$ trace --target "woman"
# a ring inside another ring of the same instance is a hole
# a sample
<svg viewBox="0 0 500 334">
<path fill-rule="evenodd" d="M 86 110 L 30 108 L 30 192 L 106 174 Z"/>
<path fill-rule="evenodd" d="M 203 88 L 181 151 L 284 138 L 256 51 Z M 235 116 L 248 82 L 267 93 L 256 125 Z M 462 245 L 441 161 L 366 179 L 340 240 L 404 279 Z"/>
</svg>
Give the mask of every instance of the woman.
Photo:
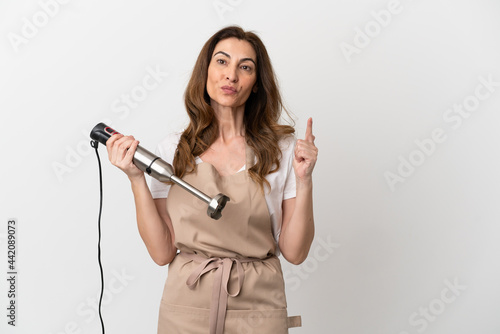
<svg viewBox="0 0 500 334">
<path fill-rule="evenodd" d="M 168 136 L 158 147 L 157 153 L 174 167 L 175 174 L 210 196 L 221 192 L 230 198 L 219 220 L 210 219 L 206 214 L 206 205 L 178 186 L 164 184 L 152 179 L 151 192 L 147 186 L 144 174 L 131 161 L 138 143 L 132 136 L 115 135 L 108 140 L 107 147 L 110 161 L 125 172 L 130 179 L 135 200 L 139 232 L 153 260 L 160 265 L 170 264 L 160 309 L 158 333 L 288 333 L 288 328 L 300 326 L 300 317 L 287 317 L 283 277 L 278 256 L 279 250 L 290 263 L 299 264 L 306 259 L 314 236 L 314 227 L 312 197 L 312 173 L 317 157 L 312 130 L 312 119 L 308 119 L 305 140 L 294 140 L 292 126 L 278 124 L 281 115 L 282 103 L 273 70 L 265 47 L 257 36 L 238 27 L 228 27 L 219 31 L 206 42 L 198 58 L 185 94 L 185 104 L 190 120 L 189 126 L 180 134 Z"/>
</svg>

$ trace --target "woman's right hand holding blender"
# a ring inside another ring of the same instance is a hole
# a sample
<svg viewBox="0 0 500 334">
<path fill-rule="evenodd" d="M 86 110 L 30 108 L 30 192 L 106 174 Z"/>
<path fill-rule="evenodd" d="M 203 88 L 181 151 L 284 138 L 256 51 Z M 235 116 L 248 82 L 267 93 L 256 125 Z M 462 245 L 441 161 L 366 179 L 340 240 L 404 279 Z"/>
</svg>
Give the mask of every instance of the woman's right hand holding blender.
<svg viewBox="0 0 500 334">
<path fill-rule="evenodd" d="M 115 134 L 109 138 L 106 143 L 106 148 L 108 152 L 108 157 L 111 163 L 123 171 L 131 181 L 138 180 L 145 177 L 143 172 L 133 164 L 133 158 L 137 147 L 139 143 L 133 136 L 125 136 L 122 134 Z"/>
</svg>

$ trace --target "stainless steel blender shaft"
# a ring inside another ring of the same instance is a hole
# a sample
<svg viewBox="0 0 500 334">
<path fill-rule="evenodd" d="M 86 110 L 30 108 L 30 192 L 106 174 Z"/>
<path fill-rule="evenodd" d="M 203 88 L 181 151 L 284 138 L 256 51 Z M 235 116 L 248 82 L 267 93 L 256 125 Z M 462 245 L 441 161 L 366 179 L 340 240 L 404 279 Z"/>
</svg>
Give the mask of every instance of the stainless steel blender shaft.
<svg viewBox="0 0 500 334">
<path fill-rule="evenodd" d="M 214 219 L 219 219 L 221 216 L 221 212 L 229 198 L 223 194 L 219 194 L 212 198 L 193 186 L 174 175 L 172 166 L 152 153 L 143 148 L 139 145 L 137 148 L 133 161 L 136 166 L 143 171 L 162 182 L 169 181 L 173 182 L 197 197 L 201 200 L 208 204 L 207 214 Z"/>
</svg>

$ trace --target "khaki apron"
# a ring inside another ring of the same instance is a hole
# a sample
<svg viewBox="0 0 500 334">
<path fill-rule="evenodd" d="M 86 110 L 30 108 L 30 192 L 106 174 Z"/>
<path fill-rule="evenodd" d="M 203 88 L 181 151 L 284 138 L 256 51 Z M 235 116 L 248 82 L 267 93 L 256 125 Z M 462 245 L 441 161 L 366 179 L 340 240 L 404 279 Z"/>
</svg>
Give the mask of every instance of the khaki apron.
<svg viewBox="0 0 500 334">
<path fill-rule="evenodd" d="M 181 251 L 169 265 L 168 275 L 161 302 L 158 327 L 158 334 L 205 334 L 238 333 L 283 334 L 288 333 L 288 328 L 301 326 L 301 317 L 287 317 L 283 275 L 279 259 L 275 256 L 276 248 L 266 201 L 258 186 L 248 175 L 246 170 L 252 166 L 253 156 L 251 148 L 246 146 L 246 169 L 230 176 L 221 176 L 211 164 L 203 162 L 197 165 L 197 172 L 184 176 L 184 180 L 209 195 L 224 193 L 230 198 L 219 220 L 210 219 L 206 213 L 207 205 L 175 184 L 171 187 L 167 201 L 167 207 L 175 232 L 175 245 Z"/>
</svg>

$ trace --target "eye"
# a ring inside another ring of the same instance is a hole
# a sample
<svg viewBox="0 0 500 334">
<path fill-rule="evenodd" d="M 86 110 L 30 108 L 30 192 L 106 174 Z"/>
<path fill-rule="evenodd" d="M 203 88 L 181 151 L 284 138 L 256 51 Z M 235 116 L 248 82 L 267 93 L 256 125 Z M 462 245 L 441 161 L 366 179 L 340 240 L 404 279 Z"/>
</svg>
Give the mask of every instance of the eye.
<svg viewBox="0 0 500 334">
<path fill-rule="evenodd" d="M 216 62 L 220 64 L 226 64 L 226 61 L 223 59 L 217 59 Z"/>
<path fill-rule="evenodd" d="M 251 71 L 252 69 L 252 67 L 247 65 L 242 65 L 241 68 L 246 71 Z"/>
</svg>

